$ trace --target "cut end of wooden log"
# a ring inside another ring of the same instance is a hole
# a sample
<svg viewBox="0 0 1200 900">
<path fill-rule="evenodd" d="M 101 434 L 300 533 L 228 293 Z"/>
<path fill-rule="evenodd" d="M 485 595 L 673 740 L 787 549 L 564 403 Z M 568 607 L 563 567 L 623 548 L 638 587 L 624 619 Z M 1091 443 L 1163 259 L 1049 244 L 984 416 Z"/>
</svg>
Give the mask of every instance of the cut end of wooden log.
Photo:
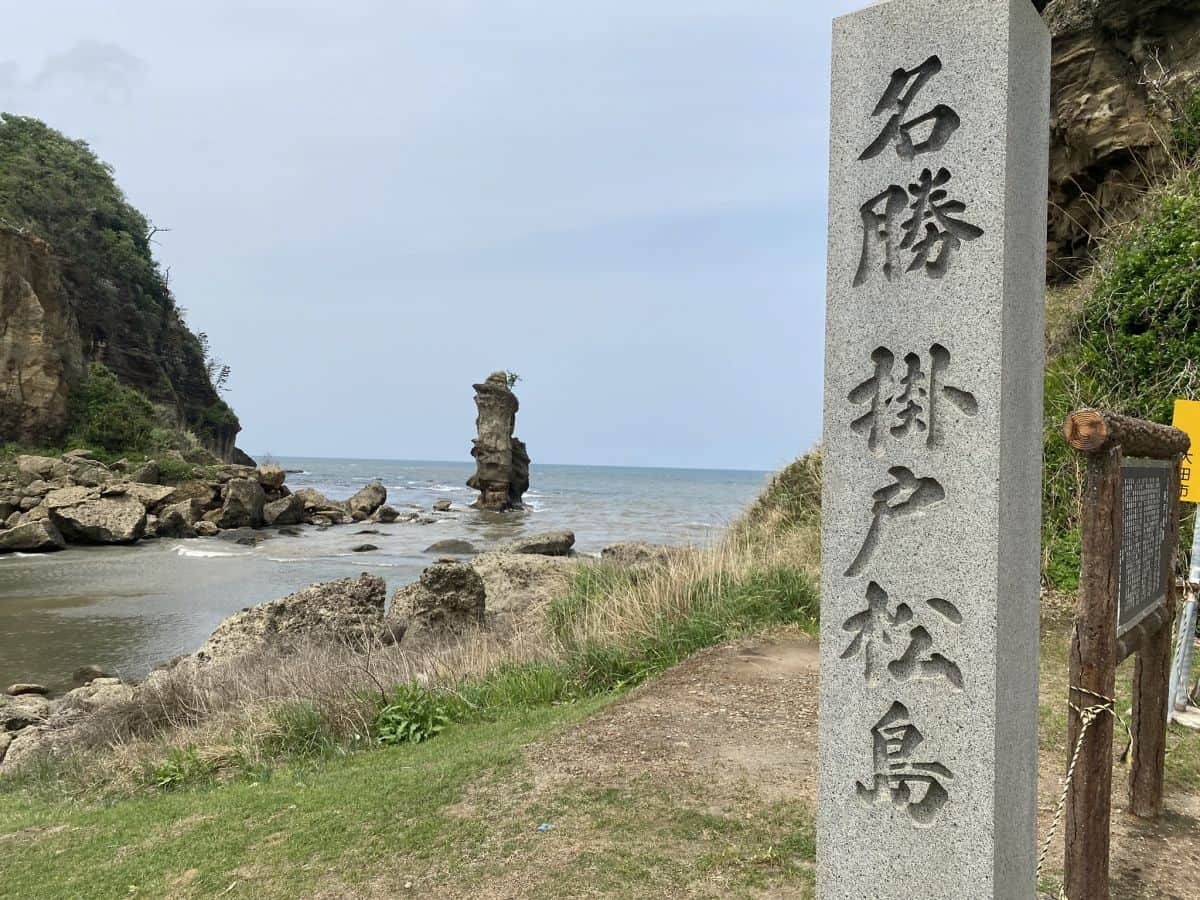
<svg viewBox="0 0 1200 900">
<path fill-rule="evenodd" d="M 1079 410 L 1070 414 L 1065 422 L 1063 430 L 1066 440 L 1074 449 L 1084 452 L 1090 452 L 1099 449 L 1108 441 L 1110 434 L 1109 426 L 1103 414 L 1094 410 Z"/>
</svg>

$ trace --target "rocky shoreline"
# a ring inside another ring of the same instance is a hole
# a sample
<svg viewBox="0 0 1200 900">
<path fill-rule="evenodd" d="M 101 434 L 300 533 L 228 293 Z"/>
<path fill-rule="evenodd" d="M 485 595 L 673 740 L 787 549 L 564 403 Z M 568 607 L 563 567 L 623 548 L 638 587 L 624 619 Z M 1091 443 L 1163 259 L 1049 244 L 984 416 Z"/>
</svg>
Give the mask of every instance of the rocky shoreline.
<svg viewBox="0 0 1200 900">
<path fill-rule="evenodd" d="M 565 531 L 531 535 L 482 553 L 467 547 L 452 548 L 470 558 L 442 557 L 424 570 L 418 580 L 395 591 L 389 604 L 385 580 L 372 574 L 313 585 L 282 598 L 243 609 L 223 621 L 198 650 L 162 664 L 140 682 L 128 681 L 92 665 L 74 672 L 72 689 L 55 698 L 43 684 L 13 684 L 0 698 L 0 776 L 10 775 L 37 757 L 62 753 L 75 745 L 88 718 L 102 710 L 135 705 L 185 669 L 200 670 L 257 654 L 278 657 L 312 644 L 338 643 L 358 649 L 401 644 L 403 649 L 421 651 L 445 645 L 479 629 L 505 641 L 537 627 L 547 605 L 569 587 L 572 571 L 596 560 L 574 555 L 575 534 Z M 199 496 L 172 503 L 152 499 L 162 492 L 144 491 L 145 482 L 112 480 L 105 486 L 54 486 L 32 510 L 45 509 L 48 517 L 31 519 L 57 528 L 54 517 L 85 520 L 80 507 L 104 511 L 85 521 L 116 535 L 136 532 L 132 525 L 116 526 L 116 519 L 157 518 L 158 527 L 178 504 L 200 505 Z M 191 533 L 200 533 L 197 524 L 226 522 L 237 529 L 254 520 L 258 493 L 236 482 L 253 482 L 263 493 L 284 491 L 280 470 L 227 466 L 222 500 L 193 521 Z M 301 498 L 295 507 L 309 524 L 377 521 L 387 492 L 373 485 L 343 504 L 303 491 L 281 496 Z M 660 566 L 687 550 L 632 542 L 605 547 L 600 558 L 607 565 L 638 569 Z M 78 504 L 60 505 L 55 491 L 92 491 Z M 28 457 L 25 469 L 45 468 L 47 457 Z M 135 517 L 130 500 L 142 507 Z"/>
<path fill-rule="evenodd" d="M 121 460 L 109 466 L 85 450 L 75 450 L 58 457 L 22 455 L 9 470 L 0 473 L 0 554 L 53 552 L 74 544 L 131 544 L 148 539 L 209 537 L 237 529 L 282 528 L 304 524 L 323 527 L 356 523 L 435 522 L 420 509 L 398 510 L 386 504 L 387 490 L 379 481 L 367 485 L 346 501 L 335 501 L 310 488 L 292 492 L 285 483 L 287 472 L 276 466 L 250 466 L 231 464 L 190 465 L 177 453 L 165 460 L 171 472 L 184 472 L 183 477 L 166 477 L 163 466 L 153 461 L 133 466 Z"/>
</svg>

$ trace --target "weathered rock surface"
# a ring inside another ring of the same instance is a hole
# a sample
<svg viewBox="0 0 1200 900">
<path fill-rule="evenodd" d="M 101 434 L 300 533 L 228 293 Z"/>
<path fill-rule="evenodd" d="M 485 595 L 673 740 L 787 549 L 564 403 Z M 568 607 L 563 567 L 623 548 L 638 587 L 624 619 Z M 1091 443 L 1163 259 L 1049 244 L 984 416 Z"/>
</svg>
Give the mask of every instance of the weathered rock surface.
<svg viewBox="0 0 1200 900">
<path fill-rule="evenodd" d="M 192 498 L 172 504 L 161 509 L 157 527 L 157 532 L 160 537 L 185 538 L 196 536 L 195 527 L 205 513 L 199 499 Z"/>
<path fill-rule="evenodd" d="M 387 497 L 387 491 L 382 483 L 375 481 L 365 486 L 353 495 L 345 504 L 353 520 L 357 522 L 366 520 L 383 505 Z"/>
<path fill-rule="evenodd" d="M 286 478 L 286 474 L 284 470 L 278 466 L 268 465 L 257 467 L 256 474 L 257 480 L 265 490 L 277 490 L 283 486 Z"/>
<path fill-rule="evenodd" d="M 258 481 L 246 478 L 228 480 L 223 491 L 223 505 L 214 523 L 221 529 L 230 529 L 259 526 L 263 524 L 263 514 L 265 503 L 265 493 Z"/>
<path fill-rule="evenodd" d="M 570 531 L 559 531 L 542 533 L 521 537 L 507 543 L 498 548 L 501 552 L 520 554 L 532 554 L 554 556 L 565 556 L 570 554 L 575 542 L 575 534 Z"/>
<path fill-rule="evenodd" d="M 522 496 L 529 486 L 529 458 L 524 444 L 514 436 L 516 414 L 519 408 L 518 400 L 510 388 L 506 372 L 497 372 L 489 376 L 485 382 L 474 385 L 477 414 L 476 425 L 477 433 L 471 452 L 476 461 L 476 473 L 468 479 L 467 485 L 481 492 L 473 507 L 498 511 L 522 508 Z"/>
<path fill-rule="evenodd" d="M 522 631 L 541 627 L 544 608 L 552 601 L 565 594 L 569 588 L 571 576 L 581 564 L 580 560 L 564 556 L 547 556 L 498 552 L 487 552 L 474 557 L 469 564 L 480 576 L 485 586 L 487 618 L 490 626 L 499 631 Z"/>
<path fill-rule="evenodd" d="M 313 586 L 283 598 L 243 610 L 223 622 L 196 655 L 202 661 L 228 658 L 268 648 L 285 651 L 295 644 L 314 639 L 352 642 L 379 635 L 386 599 L 386 583 L 376 575 L 364 574 L 356 579 L 346 579 Z"/>
<path fill-rule="evenodd" d="M 300 524 L 304 519 L 305 508 L 303 499 L 295 494 L 291 494 L 278 500 L 265 504 L 263 510 L 263 522 L 269 526 L 284 526 Z"/>
<path fill-rule="evenodd" d="M 448 539 L 436 542 L 425 549 L 425 553 L 439 554 L 464 555 L 470 555 L 478 553 L 479 549 L 469 541 L 454 539 Z"/>
<path fill-rule="evenodd" d="M 21 552 L 51 552 L 64 549 L 66 545 L 65 540 L 56 526 L 49 521 L 37 521 L 18 525 L 13 528 L 0 532 L 0 553 Z"/>
<path fill-rule="evenodd" d="M 674 559 L 679 558 L 688 552 L 686 548 L 682 548 L 644 542 L 620 542 L 601 549 L 601 560 L 605 563 L 626 568 L 649 568 L 666 565 Z"/>
<path fill-rule="evenodd" d="M 44 723 L 52 710 L 52 705 L 46 698 L 36 694 L 26 694 L 21 696 L 0 698 L 0 730 L 12 732 L 20 731 L 26 728 Z"/>
<path fill-rule="evenodd" d="M 67 427 L 68 397 L 72 385 L 78 382 L 83 372 L 83 350 L 78 321 L 61 283 L 58 267 L 50 247 L 35 237 L 0 226 L 0 436 L 33 445 L 61 436 Z"/>
<path fill-rule="evenodd" d="M 1106 222 L 1122 221 L 1130 215 L 1151 178 L 1169 168 L 1166 144 L 1172 133 L 1172 119 L 1200 85 L 1200 0 L 1054 0 L 1043 15 L 1054 37 L 1053 49 L 1048 266 L 1051 280 L 1063 280 L 1089 263 L 1096 236 L 1104 234 Z"/>
<path fill-rule="evenodd" d="M 394 596 L 388 614 L 388 622 L 400 622 L 405 626 L 404 641 L 408 642 L 442 638 L 465 633 L 469 629 L 482 626 L 485 620 L 485 588 L 482 577 L 467 563 L 445 561 L 436 563 L 426 568 L 417 582 L 400 589 Z"/>
<path fill-rule="evenodd" d="M 59 502 L 46 501 L 51 519 L 68 542 L 111 544 L 131 543 L 141 538 L 146 524 L 146 510 L 140 501 L 126 494 L 121 494 L 84 499 L 63 499 Z"/>
<path fill-rule="evenodd" d="M 393 507 L 388 505 L 382 505 L 375 513 L 372 517 L 373 521 L 386 524 L 394 522 L 401 516 L 400 512 Z"/>
</svg>

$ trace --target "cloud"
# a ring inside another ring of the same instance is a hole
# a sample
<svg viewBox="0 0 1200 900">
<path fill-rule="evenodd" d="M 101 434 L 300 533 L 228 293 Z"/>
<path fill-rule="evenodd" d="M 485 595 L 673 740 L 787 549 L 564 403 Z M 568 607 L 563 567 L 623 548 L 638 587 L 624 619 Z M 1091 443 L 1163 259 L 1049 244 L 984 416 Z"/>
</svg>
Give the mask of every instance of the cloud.
<svg viewBox="0 0 1200 900">
<path fill-rule="evenodd" d="M 86 39 L 77 43 L 68 50 L 53 55 L 46 59 L 30 86 L 35 91 L 64 87 L 72 91 L 86 90 L 94 100 L 112 104 L 123 104 L 129 102 L 147 67 L 143 60 L 116 44 Z M 3 84 L 4 69 L 0 65 L 0 85 Z"/>
</svg>

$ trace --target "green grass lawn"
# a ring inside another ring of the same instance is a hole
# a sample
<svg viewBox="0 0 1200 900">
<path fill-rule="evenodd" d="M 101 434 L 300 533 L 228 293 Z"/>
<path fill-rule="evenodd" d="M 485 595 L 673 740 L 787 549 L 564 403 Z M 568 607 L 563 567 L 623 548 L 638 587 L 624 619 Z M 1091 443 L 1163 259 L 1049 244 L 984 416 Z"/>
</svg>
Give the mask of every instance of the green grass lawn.
<svg viewBox="0 0 1200 900">
<path fill-rule="evenodd" d="M 134 797 L 107 804 L 36 799 L 22 790 L 0 795 L 0 896 L 25 898 L 208 897 L 400 896 L 411 890 L 422 895 L 551 897 L 625 893 L 637 884 L 640 896 L 743 896 L 755 888 L 786 883 L 802 894 L 810 884 L 814 851 L 811 816 L 800 802 L 715 805 L 701 786 L 634 781 L 616 785 L 592 784 L 585 778 L 542 787 L 521 748 L 583 719 L 610 701 L 595 698 L 565 705 L 513 711 L 497 722 L 452 726 L 434 740 L 277 770 L 271 777 Z M 511 893 L 488 894 L 501 875 Z"/>
</svg>

